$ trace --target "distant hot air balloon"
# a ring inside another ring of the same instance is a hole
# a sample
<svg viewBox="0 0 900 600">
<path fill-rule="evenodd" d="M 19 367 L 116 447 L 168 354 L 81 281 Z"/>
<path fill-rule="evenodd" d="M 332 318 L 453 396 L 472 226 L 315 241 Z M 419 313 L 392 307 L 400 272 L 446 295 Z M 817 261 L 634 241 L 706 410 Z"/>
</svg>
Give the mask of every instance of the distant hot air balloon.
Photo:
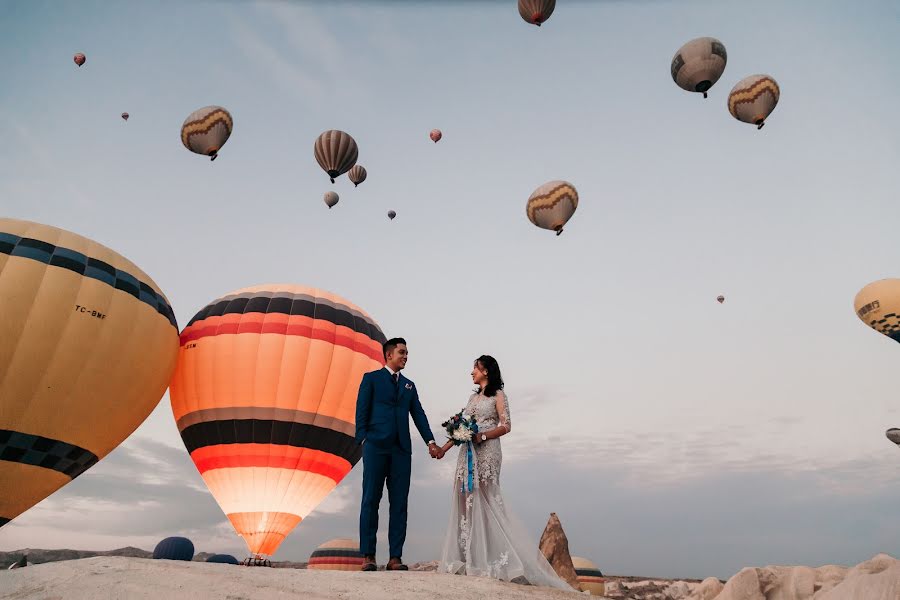
<svg viewBox="0 0 900 600">
<path fill-rule="evenodd" d="M 329 191 L 324 194 L 324 201 L 328 207 L 330 209 L 339 202 L 339 198 L 338 194 L 332 191 Z"/>
<path fill-rule="evenodd" d="M 125 112 L 124 111 L 121 115 L 121 118 L 126 121 L 127 121 L 129 117 L 129 113 Z"/>
<path fill-rule="evenodd" d="M 238 560 L 234 556 L 226 554 L 214 554 L 207 558 L 206 562 L 211 563 L 236 565 L 240 564 Z"/>
<path fill-rule="evenodd" d="M 74 233 L 46 225 L 0 217 L 0 429 L 0 527 L 71 481 L 112 451 L 148 417 L 165 393 L 178 356 L 178 330 L 171 306 L 152 279 L 131 262 L 109 248 Z"/>
<path fill-rule="evenodd" d="M 857 294 L 854 300 L 854 308 L 858 317 L 866 324 L 872 328 L 900 343 L 900 279 L 890 278 L 880 280 L 867 284 Z"/>
<path fill-rule="evenodd" d="M 389 210 L 387 214 L 390 220 L 393 220 L 396 216 L 397 213 L 393 210 Z"/>
<path fill-rule="evenodd" d="M 309 559 L 307 569 L 316 570 L 362 571 L 364 556 L 359 552 L 359 539 L 337 538 L 324 543 L 314 550 Z"/>
<path fill-rule="evenodd" d="M 442 137 L 442 132 L 438 129 L 434 129 L 430 132 L 429 136 L 431 140 L 435 143 L 437 143 Z"/>
<path fill-rule="evenodd" d="M 518 9 L 521 17 L 527 22 L 539 26 L 551 16 L 555 8 L 556 0 L 518 0 Z"/>
<path fill-rule="evenodd" d="M 363 166 L 357 164 L 352 167 L 348 173 L 348 177 L 356 188 L 359 184 L 365 181 L 367 176 L 367 172 Z"/>
<path fill-rule="evenodd" d="M 710 37 L 701 37 L 688 42 L 679 49 L 673 58 L 671 65 L 671 76 L 678 86 L 690 92 L 701 92 L 706 99 L 708 90 L 717 82 L 723 73 L 727 62 L 727 55 L 724 45 L 717 39 Z"/>
<path fill-rule="evenodd" d="M 592 595 L 601 596 L 605 596 L 605 579 L 599 568 L 591 561 L 583 557 L 572 556 L 571 559 L 576 572 L 577 580 L 582 589 Z"/>
<path fill-rule="evenodd" d="M 776 107 L 780 97 L 780 89 L 776 81 L 768 75 L 753 75 L 743 79 L 737 83 L 731 91 L 728 98 L 728 110 L 737 120 L 747 123 L 756 124 L 759 130 L 763 127 L 766 119 Z"/>
<path fill-rule="evenodd" d="M 184 146 L 189 150 L 198 154 L 210 156 L 211 161 L 216 159 L 219 151 L 229 138 L 233 129 L 233 119 L 229 112 L 224 108 L 212 105 L 196 110 L 185 119 L 181 129 L 181 139 Z"/>
<path fill-rule="evenodd" d="M 231 292 L 200 310 L 182 332 L 179 359 L 170 387 L 172 410 L 181 437 L 206 485 L 253 555 L 273 555 L 286 536 L 333 490 L 361 458 L 361 447 L 354 441 L 357 389 L 364 373 L 383 366 L 382 345 L 386 338 L 379 327 L 363 310 L 337 295 L 319 289 L 281 284 L 251 287 Z"/>
<path fill-rule="evenodd" d="M 726 298 L 722 295 L 720 295 L 716 298 L 719 303 L 724 303 L 725 299 Z"/>
<path fill-rule="evenodd" d="M 186 561 L 192 561 L 194 553 L 194 545 L 188 538 L 177 536 L 162 539 L 154 549 L 152 559 L 160 559 Z"/>
<path fill-rule="evenodd" d="M 886 431 L 886 437 L 892 442 L 900 446 L 900 428 L 891 428 Z"/>
<path fill-rule="evenodd" d="M 80 52 L 74 55 L 73 59 L 76 65 L 80 67 L 81 66 L 86 62 L 86 55 Z"/>
<path fill-rule="evenodd" d="M 319 165 L 329 176 L 333 184 L 335 178 L 348 171 L 355 165 L 358 157 L 358 146 L 354 139 L 347 133 L 339 130 L 329 130 L 322 133 L 316 140 L 314 146 L 314 155 Z"/>
<path fill-rule="evenodd" d="M 575 188 L 568 182 L 556 180 L 544 184 L 536 189 L 529 198 L 526 205 L 526 213 L 529 220 L 538 227 L 556 231 L 557 236 L 561 234 L 564 226 L 575 212 L 578 204 L 578 194 Z"/>
</svg>

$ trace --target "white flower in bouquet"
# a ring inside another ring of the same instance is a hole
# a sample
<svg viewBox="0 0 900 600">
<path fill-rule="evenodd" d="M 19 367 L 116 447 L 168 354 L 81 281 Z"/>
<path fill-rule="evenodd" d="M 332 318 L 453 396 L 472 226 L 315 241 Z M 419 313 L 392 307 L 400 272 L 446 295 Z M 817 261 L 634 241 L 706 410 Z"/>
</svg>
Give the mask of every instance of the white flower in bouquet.
<svg viewBox="0 0 900 600">
<path fill-rule="evenodd" d="M 472 437 L 472 430 L 464 426 L 460 426 L 453 433 L 453 439 L 462 442 L 466 442 L 471 441 Z"/>
</svg>

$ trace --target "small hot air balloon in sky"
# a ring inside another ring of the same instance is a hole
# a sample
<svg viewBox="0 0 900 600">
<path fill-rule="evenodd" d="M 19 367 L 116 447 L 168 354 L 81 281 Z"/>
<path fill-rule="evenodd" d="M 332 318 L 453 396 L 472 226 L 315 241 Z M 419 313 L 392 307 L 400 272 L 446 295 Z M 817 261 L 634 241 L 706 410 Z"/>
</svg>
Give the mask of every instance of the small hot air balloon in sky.
<svg viewBox="0 0 900 600">
<path fill-rule="evenodd" d="M 80 67 L 81 66 L 86 62 L 86 55 L 80 52 L 74 55 L 73 59 L 76 65 Z"/>
<path fill-rule="evenodd" d="M 432 129 L 429 135 L 429 136 L 431 140 L 435 143 L 436 143 L 442 138 L 442 134 L 441 130 L 437 129 Z"/>
<path fill-rule="evenodd" d="M 866 324 L 872 328 L 900 343 L 900 279 L 890 278 L 880 280 L 867 284 L 857 294 L 854 300 L 854 308 L 858 317 Z"/>
<path fill-rule="evenodd" d="M 590 595 L 605 596 L 605 579 L 601 571 L 596 564 L 588 559 L 572 555 L 571 559 L 576 573 L 577 581 L 583 590 L 588 592 Z"/>
<path fill-rule="evenodd" d="M 126 112 L 122 112 L 124 113 L 121 113 L 121 118 L 126 121 L 127 121 L 130 115 Z"/>
<path fill-rule="evenodd" d="M 154 410 L 168 387 L 178 354 L 178 328 L 169 302 L 149 276 L 117 252 L 80 235 L 51 226 L 8 218 L 0 219 L 0 429 L 0 527 L 85 472 L 124 441 Z"/>
<path fill-rule="evenodd" d="M 556 0 L 518 0 L 518 8 L 520 15 L 526 22 L 539 26 L 551 16 L 555 8 Z"/>
<path fill-rule="evenodd" d="M 564 226 L 575 212 L 578 204 L 578 194 L 573 185 L 567 182 L 556 180 L 544 184 L 536 189 L 529 198 L 526 204 L 526 213 L 529 220 L 535 225 L 541 228 L 556 231 L 557 236 L 561 234 Z"/>
<path fill-rule="evenodd" d="M 219 151 L 229 138 L 233 129 L 233 118 L 225 108 L 212 105 L 196 110 L 185 119 L 181 129 L 181 139 L 184 146 L 189 150 L 198 154 L 210 156 L 211 161 L 216 159 Z"/>
<path fill-rule="evenodd" d="M 272 284 L 245 288 L 228 293 L 200 310 L 181 333 L 181 349 L 170 387 L 171 409 L 183 442 L 206 485 L 253 555 L 273 555 L 286 536 L 335 488 L 361 458 L 361 447 L 354 441 L 357 391 L 364 373 L 383 367 L 382 345 L 386 339 L 377 323 L 363 310 L 340 296 L 320 289 L 286 284 Z"/>
<path fill-rule="evenodd" d="M 328 207 L 330 209 L 339 202 L 339 198 L 338 194 L 332 191 L 329 191 L 324 194 L 324 201 Z"/>
<path fill-rule="evenodd" d="M 671 68 L 671 76 L 678 86 L 690 92 L 701 92 L 706 99 L 708 90 L 717 82 L 723 73 L 727 62 L 727 55 L 724 45 L 717 39 L 710 37 L 701 37 L 688 42 L 681 47 L 672 59 Z"/>
<path fill-rule="evenodd" d="M 718 295 L 716 299 L 720 304 L 724 303 L 725 299 L 726 298 L 722 295 Z"/>
<path fill-rule="evenodd" d="M 738 120 L 747 123 L 756 124 L 759 130 L 763 127 L 766 119 L 776 107 L 780 97 L 780 89 L 776 81 L 771 76 L 759 74 L 747 77 L 738 82 L 731 91 L 728 98 L 728 109 L 732 116 Z"/>
<path fill-rule="evenodd" d="M 900 446 L 900 428 L 891 428 L 886 431 L 886 437 L 892 442 L 899 446 Z"/>
<path fill-rule="evenodd" d="M 347 538 L 336 538 L 322 544 L 315 549 L 310 556 L 307 569 L 320 570 L 361 571 L 364 558 L 359 549 L 359 541 Z"/>
<path fill-rule="evenodd" d="M 348 171 L 355 165 L 358 157 L 358 146 L 354 139 L 347 133 L 339 130 L 329 130 L 322 133 L 316 140 L 314 146 L 314 155 L 319 165 L 329 176 L 333 184 L 335 178 Z"/>
<path fill-rule="evenodd" d="M 397 213 L 393 210 L 389 210 L 387 214 L 390 220 L 393 220 L 396 216 Z"/>
<path fill-rule="evenodd" d="M 363 166 L 357 164 L 352 167 L 348 173 L 348 177 L 356 188 L 359 184 L 365 181 L 367 176 L 367 172 Z"/>
</svg>

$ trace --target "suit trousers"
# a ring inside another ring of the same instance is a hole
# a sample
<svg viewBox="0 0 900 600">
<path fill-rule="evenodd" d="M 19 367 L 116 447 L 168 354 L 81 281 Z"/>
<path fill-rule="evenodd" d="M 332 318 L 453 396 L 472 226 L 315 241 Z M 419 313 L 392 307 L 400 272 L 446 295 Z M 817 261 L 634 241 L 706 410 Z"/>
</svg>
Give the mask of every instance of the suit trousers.
<svg viewBox="0 0 900 600">
<path fill-rule="evenodd" d="M 363 447 L 363 486 L 360 517 L 360 553 L 366 556 L 376 554 L 376 540 L 379 516 L 379 507 L 385 484 L 387 484 L 389 505 L 389 517 L 388 538 L 391 557 L 402 557 L 402 551 L 406 536 L 407 526 L 408 499 L 411 473 L 411 455 L 396 443 L 386 448 L 378 447 L 366 440 Z"/>
</svg>

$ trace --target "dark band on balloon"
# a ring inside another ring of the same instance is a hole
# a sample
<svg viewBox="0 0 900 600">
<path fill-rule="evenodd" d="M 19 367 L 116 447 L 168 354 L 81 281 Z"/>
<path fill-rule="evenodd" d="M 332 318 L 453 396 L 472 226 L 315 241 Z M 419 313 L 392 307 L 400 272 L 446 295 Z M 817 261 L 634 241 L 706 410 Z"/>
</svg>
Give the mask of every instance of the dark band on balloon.
<svg viewBox="0 0 900 600">
<path fill-rule="evenodd" d="M 244 420 L 273 420 L 314 425 L 343 433 L 349 436 L 355 436 L 356 427 L 354 423 L 312 412 L 263 406 L 257 407 L 245 406 L 227 407 L 202 409 L 184 414 L 181 418 L 177 419 L 176 424 L 180 431 L 199 423 L 213 421 Z"/>
<path fill-rule="evenodd" d="M 323 557 L 334 558 L 340 557 L 353 558 L 362 558 L 361 554 L 358 550 L 344 549 L 332 549 L 315 550 L 310 557 L 312 559 Z"/>
<path fill-rule="evenodd" d="M 599 569 L 587 568 L 582 569 L 576 568 L 575 571 L 577 576 L 582 577 L 582 576 L 591 577 L 604 577 L 602 573 Z"/>
<path fill-rule="evenodd" d="M 11 519 L 3 517 L 0 517 L 0 527 L 4 527 L 3 526 L 11 521 Z"/>
<path fill-rule="evenodd" d="M 233 314 L 259 313 L 263 314 L 278 313 L 292 316 L 297 315 L 330 322 L 339 326 L 343 326 L 368 337 L 380 345 L 386 341 L 386 337 L 378 326 L 358 312 L 347 307 L 321 298 L 315 298 L 306 294 L 289 294 L 282 292 L 254 292 L 224 298 L 207 306 L 196 314 L 187 325 L 185 332 L 196 322 L 201 321 L 209 317 Z"/>
<path fill-rule="evenodd" d="M 150 306 L 167 319 L 173 327 L 178 328 L 173 310 L 164 297 L 149 286 L 128 273 L 118 269 L 101 260 L 87 256 L 75 250 L 57 246 L 41 240 L 26 238 L 0 231 L 0 253 L 34 260 L 52 266 L 60 267 L 102 282 L 114 288 L 125 292 Z"/>
<path fill-rule="evenodd" d="M 10 430 L 0 429 L 0 460 L 25 464 L 51 469 L 64 474 L 74 479 L 98 462 L 99 458 L 94 453 L 73 444 L 40 436 Z"/>
<path fill-rule="evenodd" d="M 227 444 L 264 444 L 287 445 L 321 451 L 343 458 L 353 465 L 357 463 L 363 452 L 352 436 L 319 426 L 276 420 L 238 419 L 230 420 L 209 421 L 192 425 L 181 431 L 181 436 L 189 454 L 202 447 Z"/>
</svg>

